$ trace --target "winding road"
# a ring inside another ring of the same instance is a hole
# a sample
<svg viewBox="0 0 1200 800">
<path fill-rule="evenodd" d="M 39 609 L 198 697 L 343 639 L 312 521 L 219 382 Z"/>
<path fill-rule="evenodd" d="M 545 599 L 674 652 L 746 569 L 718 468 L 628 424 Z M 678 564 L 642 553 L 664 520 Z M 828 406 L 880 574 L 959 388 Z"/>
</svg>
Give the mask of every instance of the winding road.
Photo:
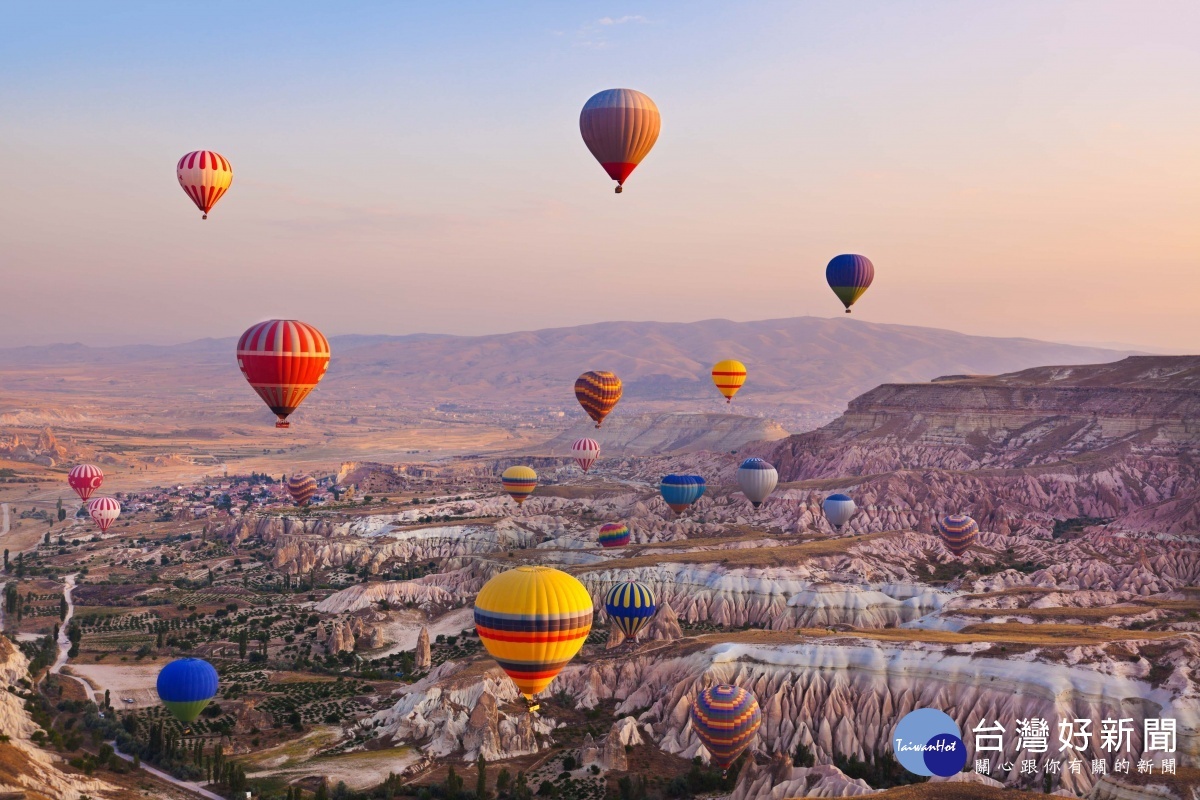
<svg viewBox="0 0 1200 800">
<path fill-rule="evenodd" d="M 158 778 L 181 788 L 195 793 L 210 800 L 226 800 L 228 799 L 207 789 L 194 782 L 180 780 L 152 766 L 142 763 L 140 769 Z M 118 750 L 114 740 L 107 743 L 113 747 L 115 755 L 132 764 L 133 758 Z"/>
<path fill-rule="evenodd" d="M 10 509 L 8 503 L 0 503 L 0 536 L 8 533 L 10 529 Z"/>
</svg>

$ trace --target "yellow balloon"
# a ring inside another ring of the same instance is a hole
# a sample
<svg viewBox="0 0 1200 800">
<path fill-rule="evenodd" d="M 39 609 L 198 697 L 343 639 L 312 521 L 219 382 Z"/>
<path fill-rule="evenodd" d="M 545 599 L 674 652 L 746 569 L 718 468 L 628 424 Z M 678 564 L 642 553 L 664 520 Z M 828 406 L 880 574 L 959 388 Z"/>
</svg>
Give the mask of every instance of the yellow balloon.
<svg viewBox="0 0 1200 800">
<path fill-rule="evenodd" d="M 577 579 L 559 570 L 542 566 L 522 566 L 493 576 L 477 595 L 474 612 L 476 628 L 484 647 L 514 682 L 522 695 L 529 699 L 546 688 L 582 647 L 590 631 L 593 617 L 593 604 L 588 591 Z"/>
<path fill-rule="evenodd" d="M 502 475 L 502 484 L 506 492 L 520 505 L 536 488 L 538 476 L 534 470 L 527 466 L 511 466 Z"/>
<path fill-rule="evenodd" d="M 747 372 L 744 364 L 737 360 L 727 359 L 719 362 L 713 366 L 711 374 L 713 382 L 729 403 L 733 397 L 746 381 Z"/>
</svg>

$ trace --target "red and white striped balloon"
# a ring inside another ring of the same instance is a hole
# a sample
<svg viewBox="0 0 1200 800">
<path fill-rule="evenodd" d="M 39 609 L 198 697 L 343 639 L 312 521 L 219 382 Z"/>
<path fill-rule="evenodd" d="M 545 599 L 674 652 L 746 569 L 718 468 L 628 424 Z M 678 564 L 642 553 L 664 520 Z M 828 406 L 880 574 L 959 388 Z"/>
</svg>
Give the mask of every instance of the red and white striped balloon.
<svg viewBox="0 0 1200 800">
<path fill-rule="evenodd" d="M 177 176 L 182 189 L 203 213 L 202 219 L 207 219 L 208 213 L 227 191 L 232 181 L 232 168 L 228 161 L 221 155 L 212 151 L 192 151 L 180 159 L 177 165 Z"/>
<path fill-rule="evenodd" d="M 576 440 L 571 447 L 572 455 L 586 474 L 590 467 L 598 458 L 600 451 L 600 444 L 595 440 L 587 437 Z"/>
<path fill-rule="evenodd" d="M 100 496 L 92 499 L 88 504 L 88 513 L 102 532 L 106 532 L 111 525 L 120 516 L 121 505 L 115 498 L 107 496 Z"/>
<path fill-rule="evenodd" d="M 88 501 L 95 490 L 99 488 L 103 481 L 104 476 L 102 471 L 96 466 L 88 464 L 80 464 L 71 469 L 68 475 L 68 482 L 71 487 L 84 502 Z"/>
</svg>

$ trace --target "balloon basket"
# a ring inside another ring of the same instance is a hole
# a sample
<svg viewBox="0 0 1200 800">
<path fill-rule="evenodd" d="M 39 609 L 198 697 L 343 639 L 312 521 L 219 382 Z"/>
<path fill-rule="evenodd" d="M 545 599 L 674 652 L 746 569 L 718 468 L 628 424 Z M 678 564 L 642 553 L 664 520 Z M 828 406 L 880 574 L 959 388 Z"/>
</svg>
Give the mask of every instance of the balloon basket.
<svg viewBox="0 0 1200 800">
<path fill-rule="evenodd" d="M 620 184 L 615 189 L 615 193 L 619 194 L 623 192 L 623 188 Z"/>
<path fill-rule="evenodd" d="M 279 429 L 285 429 L 290 428 L 290 422 L 280 420 L 275 423 L 275 427 Z"/>
</svg>

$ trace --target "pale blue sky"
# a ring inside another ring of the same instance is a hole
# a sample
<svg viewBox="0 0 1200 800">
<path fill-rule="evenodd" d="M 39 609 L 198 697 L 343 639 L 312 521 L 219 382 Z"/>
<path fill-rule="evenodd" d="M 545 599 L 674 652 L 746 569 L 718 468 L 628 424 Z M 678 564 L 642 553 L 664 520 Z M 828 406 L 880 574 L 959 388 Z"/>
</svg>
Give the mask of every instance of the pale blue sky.
<svg viewBox="0 0 1200 800">
<path fill-rule="evenodd" d="M 877 264 L 876 283 L 855 309 L 862 319 L 1070 341 L 1117 341 L 1200 350 L 1200 50 L 1200 3 L 1181 2 L 466 3 L 4 3 L 0 37 L 0 149 L 8 181 L 0 202 L 0 333 L 9 344 L 80 340 L 104 344 L 233 335 L 268 315 L 302 318 L 329 333 L 490 332 L 617 319 L 750 319 L 841 312 L 823 277 L 825 261 L 839 252 L 863 252 Z M 578 110 L 593 92 L 622 85 L 653 96 L 663 115 L 663 136 L 619 198 L 578 137 Z M 185 151 L 201 148 L 221 151 L 235 166 L 234 187 L 205 223 L 176 184 L 173 165 Z"/>
</svg>

